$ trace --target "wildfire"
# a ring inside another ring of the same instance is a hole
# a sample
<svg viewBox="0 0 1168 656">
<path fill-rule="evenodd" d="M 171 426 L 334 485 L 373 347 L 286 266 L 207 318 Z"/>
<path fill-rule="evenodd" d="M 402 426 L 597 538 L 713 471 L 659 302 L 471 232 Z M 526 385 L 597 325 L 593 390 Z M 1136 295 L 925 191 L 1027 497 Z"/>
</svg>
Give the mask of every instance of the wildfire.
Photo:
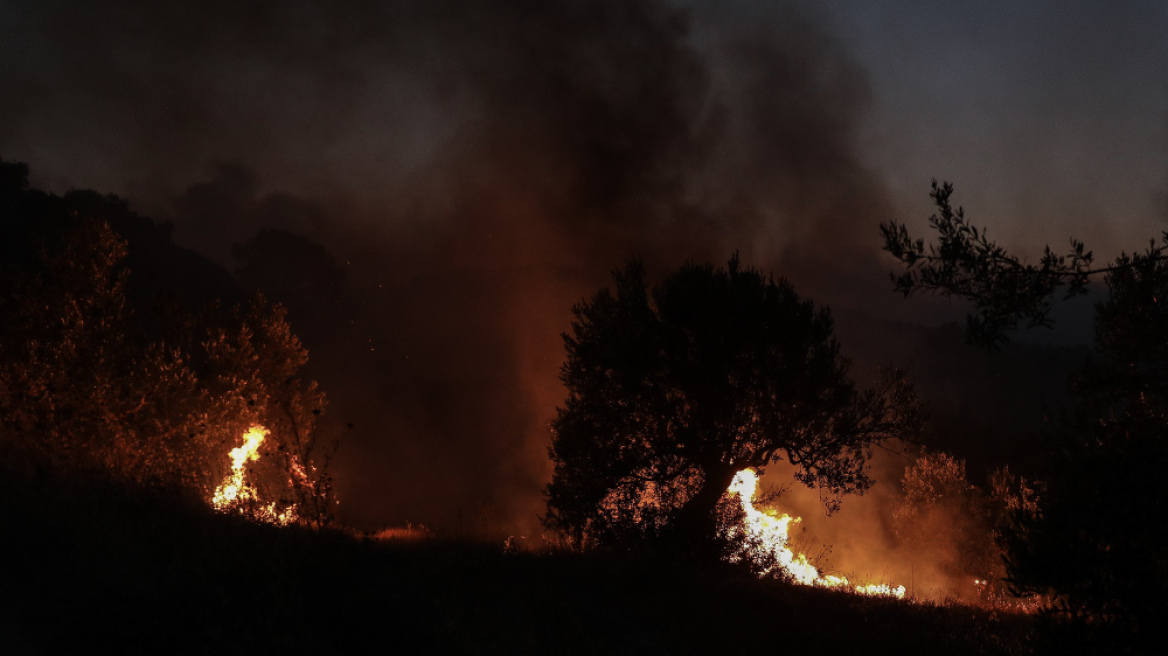
<svg viewBox="0 0 1168 656">
<path fill-rule="evenodd" d="M 283 525 L 293 522 L 296 518 L 295 504 L 282 511 L 277 511 L 275 501 L 262 506 L 255 487 L 245 482 L 245 467 L 247 463 L 259 459 L 259 449 L 269 432 L 265 427 L 257 425 L 252 427 L 243 435 L 243 445 L 231 450 L 229 454 L 232 464 L 232 471 L 216 489 L 212 499 L 212 505 L 215 509 L 223 512 L 246 509 L 249 514 L 260 520 Z"/>
<path fill-rule="evenodd" d="M 744 469 L 736 475 L 727 492 L 738 496 L 744 516 L 744 528 L 753 545 L 757 562 L 767 567 L 765 574 L 780 568 L 795 581 L 801 584 L 833 588 L 848 589 L 858 594 L 904 598 L 905 586 L 894 587 L 884 584 L 852 585 L 846 577 L 830 575 L 821 576 L 817 568 L 810 563 L 806 555 L 794 553 L 788 546 L 790 525 L 801 520 L 786 514 L 779 515 L 772 510 L 760 511 L 754 507 L 753 501 L 758 485 L 758 475 L 751 469 Z"/>
</svg>

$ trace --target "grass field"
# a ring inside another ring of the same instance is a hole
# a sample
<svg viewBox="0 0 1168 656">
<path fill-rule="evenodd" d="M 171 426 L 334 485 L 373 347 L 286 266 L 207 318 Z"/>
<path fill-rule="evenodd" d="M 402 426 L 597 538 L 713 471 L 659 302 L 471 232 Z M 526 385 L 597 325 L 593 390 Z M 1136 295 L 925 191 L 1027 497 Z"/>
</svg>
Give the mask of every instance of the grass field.
<svg viewBox="0 0 1168 656">
<path fill-rule="evenodd" d="M 12 475 L 0 482 L 5 566 L 0 653 L 437 654 L 1009 654 L 1029 652 L 1033 619 L 963 606 L 938 606 L 864 597 L 755 579 L 733 567 L 701 568 L 644 556 L 559 552 L 505 552 L 503 545 L 434 540 L 378 541 L 349 535 L 264 526 L 211 512 L 199 503 L 93 481 Z"/>
</svg>

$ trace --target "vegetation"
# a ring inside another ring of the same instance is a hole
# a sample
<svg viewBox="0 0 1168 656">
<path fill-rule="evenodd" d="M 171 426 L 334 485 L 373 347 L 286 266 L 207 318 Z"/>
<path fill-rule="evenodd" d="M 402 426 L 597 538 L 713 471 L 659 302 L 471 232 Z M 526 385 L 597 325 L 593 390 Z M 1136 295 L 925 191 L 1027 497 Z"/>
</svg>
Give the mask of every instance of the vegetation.
<svg viewBox="0 0 1168 656">
<path fill-rule="evenodd" d="M 124 652 L 356 652 L 375 648 L 412 653 L 749 653 L 764 651 L 1012 654 L 1030 649 L 1032 618 L 988 610 L 905 603 L 766 581 L 716 559 L 669 559 L 635 549 L 527 551 L 516 546 L 375 540 L 340 530 L 332 520 L 331 449 L 318 426 L 326 397 L 304 374 L 307 355 L 279 306 L 242 293 L 238 283 L 171 242 L 167 228 L 130 212 L 119 199 L 86 191 L 57 196 L 29 188 L 27 166 L 0 162 L 0 522 L 9 529 L 6 601 L 0 627 L 8 653 L 90 652 L 94 644 Z M 865 466 L 872 448 L 886 439 L 915 435 L 921 421 L 912 385 L 893 371 L 874 389 L 856 389 L 836 342 L 830 313 L 797 296 L 790 285 L 741 266 L 736 256 L 723 268 L 689 264 L 650 289 L 639 263 L 616 273 L 614 287 L 577 306 L 563 376 L 571 394 L 555 420 L 546 523 L 581 544 L 627 547 L 662 540 L 712 556 L 725 551 L 727 509 L 717 505 L 735 472 L 786 460 L 798 466 L 799 478 L 829 493 L 828 504 L 871 485 Z M 1158 607 L 1134 565 L 1141 557 L 1157 587 L 1164 577 L 1156 527 L 1134 530 L 1102 512 L 1117 494 L 1160 502 L 1153 472 L 1164 463 L 1154 440 L 1165 417 L 1163 314 L 1146 299 L 1164 298 L 1162 262 L 1154 257 L 1111 270 L 1112 300 L 1100 308 L 1101 349 L 1111 357 L 1079 378 L 1083 417 L 1068 422 L 1057 466 L 1111 486 L 1095 490 L 1051 475 L 1037 504 L 1003 474 L 990 496 L 969 485 L 960 462 L 940 455 L 924 457 L 908 473 L 895 530 L 905 545 L 929 542 L 930 516 L 960 517 L 958 568 L 982 571 L 996 526 L 1015 589 L 1058 594 L 1067 610 L 1145 634 Z M 326 253 L 292 234 L 262 233 L 240 249 L 242 284 L 329 298 L 344 278 Z M 228 471 L 228 454 L 253 424 L 271 432 L 246 475 L 259 494 L 237 508 L 252 518 L 214 513 L 206 502 Z M 279 271 L 279 252 L 295 252 L 318 264 L 304 286 Z M 251 521 L 269 504 L 296 511 L 305 523 L 279 529 Z M 1083 509 L 1095 527 L 1085 531 L 1075 511 Z"/>
<path fill-rule="evenodd" d="M 879 388 L 858 391 L 847 376 L 848 362 L 840 355 L 829 310 L 800 299 L 789 284 L 741 267 L 736 255 L 725 268 L 688 264 L 649 291 L 642 265 L 633 261 L 615 275 L 615 293 L 606 288 L 575 308 L 571 335 L 564 336 L 568 356 L 561 375 L 569 396 L 555 418 L 550 454 L 556 468 L 547 492 L 546 526 L 591 544 L 629 546 L 660 538 L 703 552 L 719 536 L 717 505 L 737 471 L 762 467 L 785 459 L 798 466 L 798 479 L 837 495 L 862 491 L 872 484 L 864 468 L 873 445 L 887 439 L 912 435 L 919 422 L 913 386 L 898 372 L 890 372 Z"/>
<path fill-rule="evenodd" d="M 967 584 L 974 578 L 977 596 L 965 600 L 998 607 L 1016 606 L 1008 598 L 1002 584 L 1005 573 L 1002 550 L 996 540 L 1008 526 L 1011 514 L 1022 509 L 1034 510 L 1034 492 L 1026 479 L 1012 475 L 1008 468 L 1000 468 L 992 473 L 988 492 L 967 479 L 965 462 L 946 453 L 923 451 L 905 471 L 901 483 L 901 495 L 891 514 L 891 527 L 899 544 L 914 562 L 934 563 L 944 575 Z"/>
<path fill-rule="evenodd" d="M 79 191 L 59 197 L 27 188 L 27 166 L 5 163 L 0 168 L 0 235 L 5 247 L 0 262 L 0 448 L 6 457 L 36 469 L 101 470 L 135 483 L 177 488 L 205 501 L 229 469 L 228 455 L 251 425 L 262 424 L 272 435 L 249 475 L 265 501 L 282 510 L 295 506 L 300 517 L 319 526 L 330 521 L 333 503 L 327 451 L 315 426 L 326 400 L 314 383 L 301 378 L 307 355 L 284 318 L 284 311 L 259 297 L 229 308 L 214 300 L 196 305 L 178 295 L 151 291 L 127 265 L 133 245 L 114 228 L 132 235 L 142 232 L 141 222 L 117 199 Z M 155 239 L 154 246 L 178 250 L 167 241 Z"/>
<path fill-rule="evenodd" d="M 1163 591 L 1168 584 L 1168 528 L 1154 519 L 1168 507 L 1168 489 L 1159 482 L 1168 463 L 1168 385 L 1168 263 L 1168 233 L 1141 254 L 1123 254 L 1107 267 L 1091 269 L 1092 254 L 1074 240 L 1070 256 L 1054 256 L 1048 246 L 1040 265 L 1027 265 L 986 239 L 985 233 L 966 223 L 962 209 L 953 210 L 949 202 L 952 186 L 934 184 L 933 197 L 940 211 L 929 220 L 939 236 L 939 244 L 925 249 L 923 240 L 912 241 L 903 225 L 885 224 L 886 249 L 906 264 L 907 272 L 894 278 L 902 292 L 932 291 L 973 300 L 976 310 L 969 323 L 971 340 L 992 345 L 1004 340 L 1004 332 L 1024 321 L 1032 325 L 1044 325 L 1053 296 L 1065 285 L 1068 296 L 1081 293 L 1091 276 L 1103 274 L 1109 297 L 1096 306 L 1096 360 L 1072 379 L 1074 408 L 1046 437 L 1047 458 L 1037 501 L 1012 508 L 1010 525 L 1001 533 L 1009 581 L 1017 593 L 1042 593 L 1058 599 L 1057 611 L 1077 619 L 1090 641 L 1077 640 L 1066 648 L 1093 650 L 1105 642 L 1113 652 L 1124 649 L 1155 651 L 1166 604 Z"/>
<path fill-rule="evenodd" d="M 896 290 L 908 297 L 921 291 L 966 299 L 974 304 L 976 310 L 968 316 L 967 335 L 971 342 L 995 348 L 1008 339 L 1006 334 L 1022 325 L 1029 327 L 1051 327 L 1049 315 L 1054 298 L 1061 291 L 1067 299 L 1086 293 L 1089 279 L 1100 274 L 1125 276 L 1148 263 L 1163 262 L 1168 244 L 1168 232 L 1164 233 L 1160 247 L 1153 239 L 1143 255 L 1122 255 L 1110 266 L 1093 268 L 1094 254 L 1080 241 L 1071 238 L 1069 252 L 1060 256 L 1047 245 L 1038 264 L 1028 264 L 988 239 L 986 232 L 969 223 L 961 207 L 954 208 L 950 201 L 953 185 L 934 181 L 930 195 L 937 207 L 937 213 L 929 217 L 929 227 L 937 233 L 937 242 L 926 247 L 924 239 L 913 239 L 904 224 L 891 221 L 880 225 L 885 250 L 905 264 L 905 271 L 892 276 Z"/>
</svg>

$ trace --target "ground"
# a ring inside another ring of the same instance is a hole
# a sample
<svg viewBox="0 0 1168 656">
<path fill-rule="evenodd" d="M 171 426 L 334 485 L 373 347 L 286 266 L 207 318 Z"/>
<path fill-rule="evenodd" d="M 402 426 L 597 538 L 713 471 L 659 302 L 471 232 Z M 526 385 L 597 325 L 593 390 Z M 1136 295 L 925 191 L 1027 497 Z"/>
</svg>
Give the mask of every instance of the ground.
<svg viewBox="0 0 1168 656">
<path fill-rule="evenodd" d="M 4 653 L 176 653 L 599 654 L 1010 654 L 1027 652 L 1032 619 L 959 606 L 924 605 L 863 597 L 755 579 L 735 567 L 699 567 L 644 555 L 509 551 L 500 543 L 449 542 L 440 540 L 379 541 L 344 532 L 321 533 L 256 525 L 159 491 L 143 492 L 98 481 L 23 473 L 3 477 L 0 510 L 7 555 L 0 638 Z"/>
</svg>

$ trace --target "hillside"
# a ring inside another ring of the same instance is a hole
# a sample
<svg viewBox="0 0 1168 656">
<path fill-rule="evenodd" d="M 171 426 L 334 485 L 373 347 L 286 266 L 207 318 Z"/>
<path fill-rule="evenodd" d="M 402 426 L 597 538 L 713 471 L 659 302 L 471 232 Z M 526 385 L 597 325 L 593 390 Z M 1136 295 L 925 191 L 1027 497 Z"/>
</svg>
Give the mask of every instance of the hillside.
<svg viewBox="0 0 1168 656">
<path fill-rule="evenodd" d="M 0 638 L 9 654 L 109 652 L 116 653 L 261 653 L 624 654 L 792 653 L 1017 654 L 1025 644 L 1030 620 L 963 607 L 938 607 L 867 598 L 753 579 L 734 569 L 696 569 L 643 557 L 619 557 L 561 552 L 507 553 L 501 545 L 434 541 L 388 542 L 257 525 L 213 513 L 195 501 L 88 480 L 64 479 L 45 473 L 11 473 L 3 478 L 0 514 L 8 544 Z"/>
</svg>

